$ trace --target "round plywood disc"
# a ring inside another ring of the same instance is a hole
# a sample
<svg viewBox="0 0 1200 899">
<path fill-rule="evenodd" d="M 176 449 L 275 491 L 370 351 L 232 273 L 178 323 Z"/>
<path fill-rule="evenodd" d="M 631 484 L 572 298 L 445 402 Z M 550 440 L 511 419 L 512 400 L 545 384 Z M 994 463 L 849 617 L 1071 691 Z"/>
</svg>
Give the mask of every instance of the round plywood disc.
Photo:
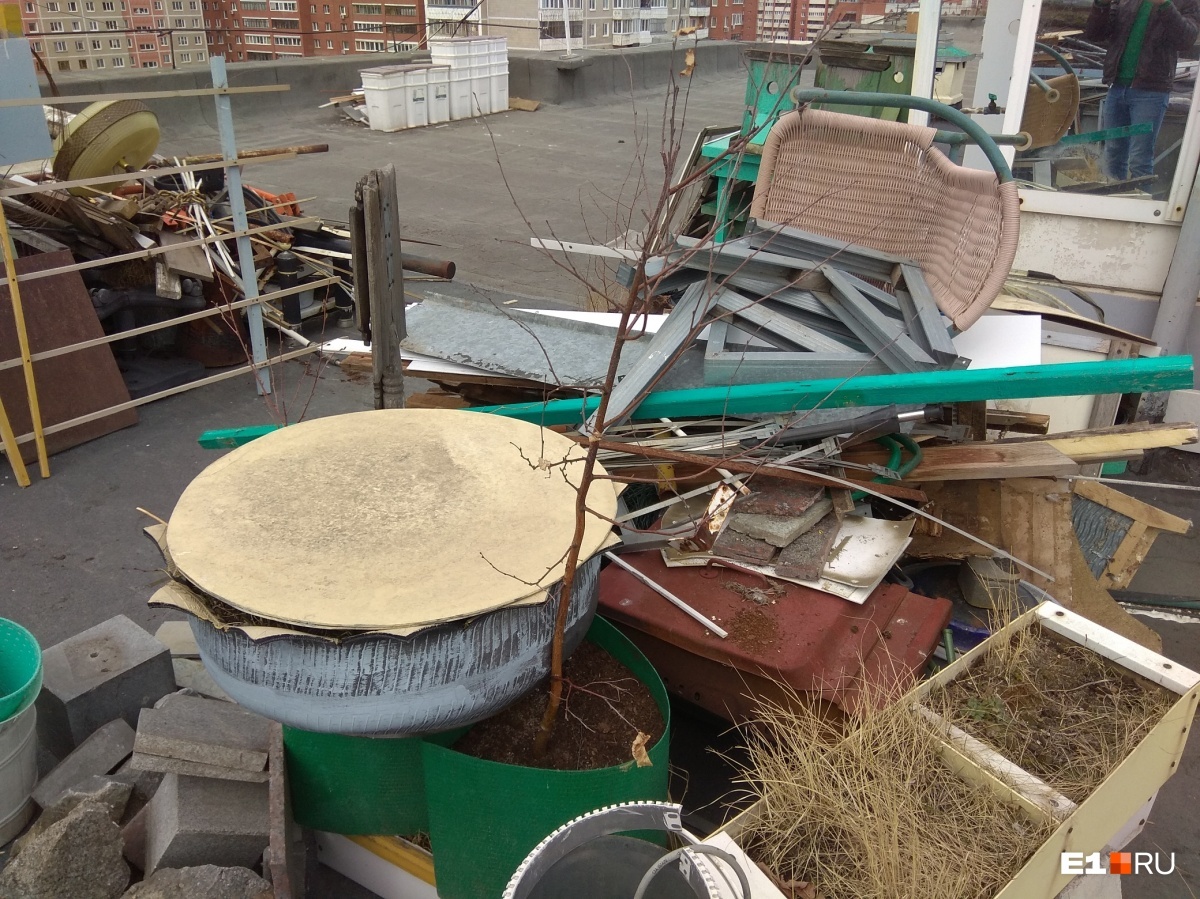
<svg viewBox="0 0 1200 899">
<path fill-rule="evenodd" d="M 575 498 L 584 449 L 557 433 L 501 416 L 450 410 L 380 410 L 317 419 L 275 431 L 232 452 L 204 470 L 185 490 L 170 518 L 166 537 L 171 555 L 182 574 L 200 590 L 250 614 L 289 624 L 328 629 L 388 629 L 459 619 L 508 605 L 559 581 L 575 526 Z M 617 499 L 610 480 L 593 483 L 581 559 L 596 553 L 609 535 Z"/>
<path fill-rule="evenodd" d="M 94 102 L 73 118 L 66 128 L 53 161 L 53 173 L 61 180 L 73 180 L 112 174 L 119 176 L 111 182 L 84 187 L 71 188 L 71 192 L 83 196 L 110 189 L 128 180 L 123 173 L 143 168 L 158 146 L 160 131 L 156 115 L 139 100 Z"/>
</svg>

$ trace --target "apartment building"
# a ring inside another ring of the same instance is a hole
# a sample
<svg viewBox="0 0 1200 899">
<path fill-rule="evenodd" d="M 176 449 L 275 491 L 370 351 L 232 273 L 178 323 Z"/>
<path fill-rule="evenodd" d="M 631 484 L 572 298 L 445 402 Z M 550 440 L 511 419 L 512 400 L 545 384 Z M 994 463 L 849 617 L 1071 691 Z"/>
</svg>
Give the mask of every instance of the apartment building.
<svg viewBox="0 0 1200 899">
<path fill-rule="evenodd" d="M 757 16 L 758 0 L 713 0 L 710 12 L 708 35 L 711 40 L 755 40 L 757 36 Z"/>
<path fill-rule="evenodd" d="M 208 63 L 208 51 L 201 12 L 201 0 L 19 0 L 23 29 L 33 49 L 52 73 L 76 71 L 172 68 Z"/>
<path fill-rule="evenodd" d="M 507 37 L 509 48 L 564 52 L 568 47 L 567 30 L 570 21 L 570 49 L 606 49 L 628 47 L 673 40 L 680 29 L 695 29 L 694 37 L 709 38 L 710 16 L 709 0 L 482 0 L 484 34 Z"/>
<path fill-rule="evenodd" d="M 303 0 L 198 0 L 202 3 L 209 53 L 223 55 L 230 62 L 280 59 L 284 58 L 360 54 L 414 50 L 422 45 L 425 35 L 424 8 L 420 0 L 409 3 L 354 2 L 314 3 Z"/>
<path fill-rule="evenodd" d="M 812 40 L 828 25 L 843 21 L 862 22 L 885 14 L 889 7 L 888 0 L 758 0 L 756 36 L 759 41 L 771 42 Z"/>
</svg>

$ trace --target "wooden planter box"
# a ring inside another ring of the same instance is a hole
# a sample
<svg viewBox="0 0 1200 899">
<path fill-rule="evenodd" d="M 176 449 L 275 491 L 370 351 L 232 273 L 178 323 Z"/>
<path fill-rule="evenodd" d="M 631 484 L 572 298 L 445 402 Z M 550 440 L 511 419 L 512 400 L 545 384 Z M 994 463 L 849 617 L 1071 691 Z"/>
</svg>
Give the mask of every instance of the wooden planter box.
<svg viewBox="0 0 1200 899">
<path fill-rule="evenodd" d="M 1150 803 L 1158 789 L 1177 769 L 1200 696 L 1200 675 L 1175 663 L 1052 602 L 1045 602 L 1018 618 L 934 676 L 918 685 L 902 701 L 911 703 L 944 735 L 943 757 L 954 772 L 968 782 L 983 784 L 1036 820 L 1058 822 L 1054 832 L 994 899 L 1049 899 L 1058 895 L 1076 876 L 1061 873 L 1061 852 L 1102 852 L 1117 837 L 1127 840 L 1131 834 L 1124 825 Z M 921 705 L 930 692 L 959 676 L 993 647 L 1035 624 L 1085 648 L 1179 696 L 1177 700 L 1120 765 L 1082 803 L 1076 804 L 989 747 L 946 722 Z M 756 812 L 754 805 L 718 831 L 735 839 L 744 831 Z"/>
</svg>

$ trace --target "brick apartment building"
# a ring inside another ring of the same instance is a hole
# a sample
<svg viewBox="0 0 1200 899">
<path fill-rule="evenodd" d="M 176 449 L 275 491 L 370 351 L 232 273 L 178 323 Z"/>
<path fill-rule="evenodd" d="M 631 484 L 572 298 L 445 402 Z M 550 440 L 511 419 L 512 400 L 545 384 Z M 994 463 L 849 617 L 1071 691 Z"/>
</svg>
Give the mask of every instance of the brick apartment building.
<svg viewBox="0 0 1200 899">
<path fill-rule="evenodd" d="M 52 73 L 137 68 L 173 68 L 207 63 L 209 53 L 204 31 L 201 0 L 19 0 L 23 29 L 33 49 Z"/>
<path fill-rule="evenodd" d="M 760 41 L 774 42 L 783 41 L 801 41 L 813 39 L 825 26 L 842 21 L 862 22 L 869 19 L 885 15 L 889 7 L 889 0 L 758 0 L 757 25 L 756 39 Z"/>
<path fill-rule="evenodd" d="M 710 11 L 709 30 L 709 38 L 715 40 L 755 40 L 757 35 L 757 12 L 759 0 L 712 0 L 713 4 Z"/>
</svg>

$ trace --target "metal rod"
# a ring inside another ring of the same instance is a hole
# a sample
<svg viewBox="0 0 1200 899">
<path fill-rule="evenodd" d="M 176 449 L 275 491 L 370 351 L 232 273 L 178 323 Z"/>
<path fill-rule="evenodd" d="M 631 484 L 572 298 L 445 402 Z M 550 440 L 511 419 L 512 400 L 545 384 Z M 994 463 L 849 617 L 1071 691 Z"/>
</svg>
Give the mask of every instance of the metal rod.
<svg viewBox="0 0 1200 899">
<path fill-rule="evenodd" d="M 307 155 L 325 153 L 329 151 L 329 144 L 312 144 L 282 147 L 267 148 L 245 151 L 239 151 L 237 155 L 239 160 L 267 157 L 282 154 Z M 203 154 L 185 157 L 181 160 L 185 164 L 189 164 L 225 161 L 222 154 Z"/>
<path fill-rule="evenodd" d="M 40 97 L 9 99 L 0 100 L 0 109 L 36 105 L 45 105 L 47 100 L 52 100 L 54 104 L 59 105 L 130 99 L 134 100 L 165 99 L 170 98 L 276 92 L 290 91 L 290 84 L 240 87 L 190 89 L 163 91 L 140 92 L 124 94 L 89 94 L 48 98 Z"/>
<path fill-rule="evenodd" d="M 685 613 L 722 639 L 728 638 L 728 632 L 718 626 L 684 601 L 620 558 L 611 552 L 605 552 L 604 557 L 629 573 L 645 585 L 666 599 Z"/>
<path fill-rule="evenodd" d="M 16 270 L 15 257 L 8 229 L 7 218 L 2 205 L 0 205 L 0 248 L 2 252 L 24 377 L 31 424 L 35 437 L 40 474 L 43 479 L 50 476 L 45 438 L 36 383 L 31 360 L 28 336 Z"/>
<path fill-rule="evenodd" d="M 185 323 L 240 309 L 320 287 L 339 283 L 339 279 L 329 278 L 318 281 L 310 282 L 260 296 L 254 299 L 237 301 L 186 314 L 149 325 L 139 327 L 61 347 L 32 354 L 30 358 L 36 362 L 133 337 Z M 18 358 L 0 361 L 0 371 L 19 366 L 22 361 Z"/>
<path fill-rule="evenodd" d="M 24 195 L 113 182 L 115 180 L 132 180 L 188 172 L 227 168 L 232 164 L 241 164 L 235 158 L 232 163 L 228 161 L 151 169 L 145 169 L 109 175 L 102 175 L 64 181 L 46 181 L 35 184 L 0 189 L 0 197 L 15 197 Z M 272 156 L 247 159 L 245 164 L 281 161 L 295 158 L 296 154 L 288 152 Z"/>
<path fill-rule="evenodd" d="M 214 99 L 221 149 L 226 161 L 232 163 L 226 170 L 227 192 L 236 231 L 246 231 L 249 227 L 244 198 L 241 165 L 237 163 L 237 152 L 230 98 L 226 95 L 216 95 Z M 259 395 L 269 395 L 272 391 L 270 371 L 264 367 L 267 357 L 261 305 L 254 304 L 247 308 L 247 321 L 250 335 L 252 360 L 256 365 L 255 374 L 257 388 Z M 248 235 L 236 238 L 241 275 L 240 280 L 245 299 L 256 299 L 259 294 L 253 249 Z M 224 56 L 211 56 L 210 63 L 214 88 L 220 89 L 229 87 Z"/>
</svg>

